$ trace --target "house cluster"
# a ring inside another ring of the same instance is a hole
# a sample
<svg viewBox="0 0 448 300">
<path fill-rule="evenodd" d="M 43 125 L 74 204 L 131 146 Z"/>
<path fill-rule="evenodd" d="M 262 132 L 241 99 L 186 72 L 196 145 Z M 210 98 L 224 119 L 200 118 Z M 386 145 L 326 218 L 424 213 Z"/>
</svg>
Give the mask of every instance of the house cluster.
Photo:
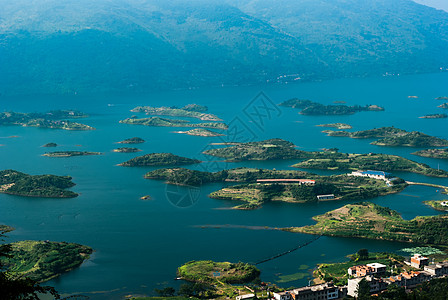
<svg viewBox="0 0 448 300">
<path fill-rule="evenodd" d="M 274 293 L 273 294 L 275 300 L 311 300 L 340 299 L 344 298 L 347 294 L 347 287 L 340 287 L 334 286 L 331 282 L 322 284 L 294 289 L 289 291 Z"/>
<path fill-rule="evenodd" d="M 363 171 L 357 170 L 359 171 L 354 171 L 350 174 L 347 174 L 350 176 L 367 177 L 375 179 L 386 180 L 388 180 L 392 175 L 393 174 L 382 171 L 377 171 L 371 170 Z"/>
<path fill-rule="evenodd" d="M 369 283 L 371 294 L 379 293 L 387 289 L 390 284 L 394 284 L 406 288 L 412 288 L 421 283 L 432 279 L 432 278 L 444 276 L 448 275 L 448 263 L 443 263 L 429 264 L 429 259 L 419 254 L 415 254 L 410 260 L 407 264 L 419 270 L 415 271 L 403 272 L 399 275 L 387 277 L 380 277 L 386 274 L 386 266 L 378 263 L 368 264 L 364 266 L 355 266 L 348 269 L 348 274 L 355 278 L 348 279 L 347 290 L 347 294 L 350 296 L 357 297 L 357 292 L 360 281 L 364 279 Z"/>
</svg>

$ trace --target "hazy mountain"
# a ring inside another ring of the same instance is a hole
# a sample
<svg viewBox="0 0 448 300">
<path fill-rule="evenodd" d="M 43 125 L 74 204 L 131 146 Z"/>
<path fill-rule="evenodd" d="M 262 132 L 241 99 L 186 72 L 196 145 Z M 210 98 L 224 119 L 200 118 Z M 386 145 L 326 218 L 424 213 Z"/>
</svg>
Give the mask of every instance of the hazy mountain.
<svg viewBox="0 0 448 300">
<path fill-rule="evenodd" d="M 341 76 L 379 75 L 385 72 L 419 72 L 436 71 L 439 67 L 448 65 L 448 33 L 448 13 L 429 8 L 407 0 L 230 0 L 224 1 L 204 0 L 150 1 L 138 0 L 99 0 L 95 1 L 77 0 L 0 0 L 0 93 L 66 92 L 83 91 L 166 88 L 182 88 L 201 85 L 246 84 L 264 82 L 284 74 L 295 74 L 305 79 L 331 78 Z"/>
</svg>

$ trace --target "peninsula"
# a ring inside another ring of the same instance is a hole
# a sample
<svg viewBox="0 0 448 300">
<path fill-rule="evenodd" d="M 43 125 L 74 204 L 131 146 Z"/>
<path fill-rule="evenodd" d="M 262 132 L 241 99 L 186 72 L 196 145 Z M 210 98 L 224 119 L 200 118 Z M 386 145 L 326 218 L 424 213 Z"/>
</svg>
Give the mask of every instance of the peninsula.
<svg viewBox="0 0 448 300">
<path fill-rule="evenodd" d="M 141 138 L 137 137 L 132 137 L 134 138 L 129 138 L 119 142 L 117 143 L 126 144 L 140 144 L 145 142 L 146 141 Z"/>
<path fill-rule="evenodd" d="M 113 152 L 122 153 L 133 153 L 143 151 L 137 148 L 127 147 L 119 147 L 121 148 L 114 149 Z"/>
<path fill-rule="evenodd" d="M 433 200 L 429 200 L 431 201 L 425 201 L 424 203 L 429 206 L 439 211 L 448 212 L 448 200 L 439 201 Z"/>
<path fill-rule="evenodd" d="M 445 234 L 448 229 L 448 216 L 446 215 L 423 217 L 417 217 L 409 221 L 405 220 L 394 210 L 371 203 L 363 202 L 364 203 L 349 204 L 342 207 L 313 218 L 318 224 L 301 227 L 282 228 L 285 231 L 321 235 L 362 238 L 416 243 L 421 244 L 429 244 L 448 245 L 448 235 Z"/>
<path fill-rule="evenodd" d="M 443 139 L 427 135 L 417 131 L 408 132 L 402 129 L 391 127 L 382 127 L 368 130 L 352 132 L 342 131 L 324 131 L 328 136 L 345 137 L 365 139 L 370 138 L 380 138 L 380 139 L 371 143 L 371 144 L 381 146 L 393 146 L 416 147 L 443 147 L 448 146 L 448 140 Z"/>
<path fill-rule="evenodd" d="M 8 271 L 8 274 L 14 278 L 26 277 L 39 282 L 47 281 L 75 268 L 79 267 L 83 262 L 89 258 L 93 251 L 90 247 L 73 243 L 42 241 L 20 241 L 10 244 L 12 248 L 12 258 L 2 259 L 2 263 Z"/>
<path fill-rule="evenodd" d="M 447 114 L 430 114 L 423 116 L 422 116 L 418 118 L 429 119 L 434 119 L 447 118 L 448 116 Z"/>
<path fill-rule="evenodd" d="M 224 134 L 219 133 L 209 130 L 201 128 L 197 128 L 187 131 L 176 131 L 175 133 L 185 134 L 193 136 L 210 137 L 224 136 L 222 135 Z"/>
<path fill-rule="evenodd" d="M 412 153 L 413 154 L 418 156 L 434 158 L 443 159 L 448 159 L 448 148 L 443 148 L 445 149 L 430 149 L 422 150 Z"/>
<path fill-rule="evenodd" d="M 196 159 L 192 159 L 175 155 L 170 153 L 153 153 L 147 154 L 142 156 L 136 157 L 128 161 L 119 164 L 119 166 L 133 167 L 146 166 L 164 166 L 173 165 L 171 166 L 185 165 L 201 163 L 201 161 Z"/>
<path fill-rule="evenodd" d="M 42 175 L 30 175 L 13 170 L 0 171 L 0 193 L 23 196 L 34 197 L 57 198 L 71 198 L 79 196 L 75 193 L 66 189 L 74 186 L 75 185 L 71 180 L 72 178 L 68 176 Z"/>
<path fill-rule="evenodd" d="M 361 106 L 357 105 L 353 106 L 341 105 L 324 105 L 313 101 L 294 98 L 283 102 L 279 104 L 281 106 L 294 108 L 301 109 L 300 114 L 307 115 L 348 115 L 353 114 L 357 112 L 364 111 L 384 111 L 384 108 L 376 105 L 371 105 Z"/>
<path fill-rule="evenodd" d="M 119 121 L 120 123 L 134 125 L 139 125 L 159 127 L 191 127 L 206 128 L 226 130 L 229 128 L 225 123 L 218 122 L 202 123 L 192 123 L 188 121 L 179 119 L 169 119 L 157 117 L 151 117 L 149 118 L 140 118 L 142 119 L 134 118 L 129 118 Z"/>
<path fill-rule="evenodd" d="M 84 113 L 72 110 L 56 110 L 45 113 L 29 113 L 7 112 L 0 113 L 0 126 L 10 126 L 15 125 L 33 127 L 49 128 L 53 129 L 76 130 L 94 130 L 95 128 L 84 124 L 72 122 L 66 119 L 74 119 L 88 117 Z"/>
<path fill-rule="evenodd" d="M 101 152 L 97 152 L 79 151 L 56 151 L 54 152 L 49 152 L 42 155 L 42 156 L 51 157 L 55 157 L 59 158 L 64 157 L 83 156 L 98 155 L 102 155 L 102 153 Z"/>
<path fill-rule="evenodd" d="M 263 141 L 245 143 L 241 143 L 228 147 L 211 149 L 204 152 L 205 154 L 224 158 L 229 162 L 252 160 L 300 159 L 303 161 L 292 166 L 299 168 L 321 169 L 336 170 L 334 169 L 349 170 L 357 170 L 361 169 L 368 170 L 397 171 L 403 171 L 417 173 L 429 176 L 442 177 L 448 177 L 448 171 L 434 169 L 425 164 L 415 162 L 399 156 L 384 154 L 354 154 L 340 153 L 337 151 L 305 151 L 297 150 L 291 142 L 280 139 L 272 139 Z"/>
<path fill-rule="evenodd" d="M 147 114 L 147 115 L 162 116 L 185 117 L 194 118 L 204 121 L 223 121 L 213 114 L 205 113 L 209 108 L 195 104 L 190 104 L 186 106 L 181 108 L 175 107 L 157 107 L 143 106 L 139 106 L 131 110 L 131 112 L 143 112 Z"/>
</svg>

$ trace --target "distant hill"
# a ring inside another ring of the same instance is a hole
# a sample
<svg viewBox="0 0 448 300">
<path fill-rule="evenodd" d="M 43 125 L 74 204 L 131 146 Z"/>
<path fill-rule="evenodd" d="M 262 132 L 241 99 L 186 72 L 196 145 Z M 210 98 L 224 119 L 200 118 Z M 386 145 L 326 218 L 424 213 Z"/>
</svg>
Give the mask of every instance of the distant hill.
<svg viewBox="0 0 448 300">
<path fill-rule="evenodd" d="M 172 1 L 152 0 L 145 1 L 131 0 L 34 0 L 0 0 L 0 94 L 25 93 L 66 93 L 98 91 L 186 88 L 191 86 L 249 84 L 278 80 L 280 75 L 292 75 L 281 80 L 309 80 L 351 76 L 380 75 L 386 72 L 412 73 L 437 71 L 441 66 L 448 66 L 448 22 L 448 13 L 420 5 L 408 0 L 287 0 L 278 1 L 270 0 L 176 0 Z"/>
</svg>

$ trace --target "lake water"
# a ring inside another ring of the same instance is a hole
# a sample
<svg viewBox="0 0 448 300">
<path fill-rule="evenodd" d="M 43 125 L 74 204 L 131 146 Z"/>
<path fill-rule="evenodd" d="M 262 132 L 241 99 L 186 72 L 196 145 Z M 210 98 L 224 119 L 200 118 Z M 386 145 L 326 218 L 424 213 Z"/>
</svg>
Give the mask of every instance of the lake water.
<svg viewBox="0 0 448 300">
<path fill-rule="evenodd" d="M 211 170 L 247 166 L 266 168 L 288 169 L 296 161 L 247 162 L 226 164 L 200 154 L 212 143 L 222 139 L 190 136 L 173 133 L 178 128 L 161 128 L 118 124 L 119 120 L 132 116 L 129 110 L 138 105 L 167 106 L 194 103 L 205 105 L 233 127 L 228 139 L 260 140 L 277 137 L 291 141 L 301 149 L 308 150 L 337 147 L 341 152 L 358 153 L 378 152 L 399 155 L 448 171 L 448 161 L 418 157 L 410 154 L 419 149 L 400 147 L 391 148 L 370 145 L 368 140 L 327 137 L 316 124 L 339 122 L 351 124 L 356 131 L 391 125 L 408 130 L 418 130 L 428 134 L 448 139 L 448 119 L 418 119 L 421 115 L 444 112 L 436 106 L 446 101 L 434 99 L 448 94 L 448 73 L 409 76 L 343 80 L 275 86 L 231 87 L 148 93 L 144 95 L 95 95 L 0 97 L 0 110 L 27 112 L 55 109 L 79 109 L 91 115 L 80 122 L 96 127 L 95 131 L 82 132 L 18 127 L 0 127 L 0 169 L 13 169 L 32 174 L 70 175 L 77 185 L 72 189 L 81 195 L 73 199 L 52 199 L 30 198 L 0 194 L 0 224 L 12 225 L 16 230 L 8 234 L 8 241 L 30 239 L 74 242 L 91 246 L 96 250 L 91 259 L 78 268 L 48 283 L 64 294 L 85 294 L 94 299 L 118 298 L 131 294 L 154 294 L 154 288 L 180 285 L 175 279 L 177 267 L 190 260 L 244 261 L 254 262 L 290 249 L 313 238 L 313 236 L 269 230 L 256 230 L 252 226 L 286 227 L 313 224 L 312 216 L 340 207 L 349 202 L 329 202 L 309 204 L 269 203 L 259 210 L 247 211 L 228 210 L 235 203 L 207 198 L 208 193 L 221 188 L 223 184 L 210 184 L 197 188 L 169 186 L 160 181 L 146 180 L 142 176 L 154 167 L 126 168 L 115 165 L 138 155 L 155 152 L 171 152 L 178 155 L 204 160 L 202 164 L 190 167 L 201 170 Z M 347 255 L 363 247 L 373 251 L 397 251 L 407 245 L 382 241 L 342 238 L 323 237 L 308 246 L 275 260 L 259 265 L 262 280 L 273 282 L 285 287 L 306 285 L 311 277 L 310 271 L 318 263 L 343 261 Z M 421 203 L 426 200 L 438 200 L 447 198 L 434 188 L 411 185 L 399 194 L 372 199 L 376 203 L 397 210 L 406 220 L 421 215 L 434 215 L 439 213 Z M 301 116 L 295 109 L 276 107 L 272 105 L 294 97 L 330 104 L 334 101 L 346 101 L 348 105 L 377 104 L 386 108 L 385 112 L 363 112 L 347 116 Z M 40 156 L 51 149 L 40 147 L 50 141 L 62 145 L 55 150 L 76 150 L 105 152 L 102 156 L 51 158 Z M 144 152 L 128 154 L 112 152 L 118 141 L 135 136 L 142 137 L 147 143 L 136 145 Z M 448 179 L 434 178 L 408 173 L 395 174 L 407 180 L 448 185 Z M 151 195 L 152 201 L 139 200 L 142 195 Z M 202 225 L 222 225 L 218 228 L 208 228 Z M 417 95 L 419 99 L 408 99 L 409 95 Z M 284 275 L 293 275 L 290 281 Z"/>
</svg>

